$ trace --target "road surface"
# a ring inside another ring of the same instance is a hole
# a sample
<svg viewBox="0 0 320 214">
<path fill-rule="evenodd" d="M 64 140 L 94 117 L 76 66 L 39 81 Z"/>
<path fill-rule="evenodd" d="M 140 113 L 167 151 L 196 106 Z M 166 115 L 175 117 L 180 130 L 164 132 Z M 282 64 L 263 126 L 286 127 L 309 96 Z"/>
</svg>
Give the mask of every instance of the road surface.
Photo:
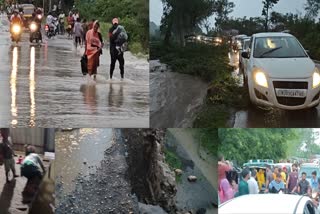
<svg viewBox="0 0 320 214">
<path fill-rule="evenodd" d="M 108 80 L 110 57 L 108 50 L 104 48 L 104 52 L 100 59 L 100 66 L 98 70 L 97 82 L 82 76 L 80 66 L 80 58 L 84 50 L 75 49 L 72 40 L 68 40 L 65 36 L 60 36 L 50 39 L 45 38 L 42 45 L 31 45 L 28 40 L 28 33 L 23 33 L 22 42 L 17 45 L 11 42 L 8 30 L 8 22 L 6 16 L 1 16 L 0 21 L 0 95 L 1 99 L 0 106 L 0 126 L 5 127 L 9 126 L 14 127 L 85 127 L 149 127 L 149 65 L 146 59 L 140 59 L 128 52 L 124 53 L 126 62 L 125 69 L 125 80 L 120 82 L 120 73 L 117 64 L 113 81 Z"/>
<path fill-rule="evenodd" d="M 242 109 L 237 111 L 232 119 L 231 118 L 233 127 L 238 128 L 261 128 L 270 127 L 278 128 L 283 127 L 292 128 L 294 127 L 305 128 L 320 127 L 320 109 L 319 107 L 312 109 L 306 110 L 292 111 L 288 111 L 275 108 L 270 108 L 264 109 L 249 105 L 246 109 Z M 238 63 L 238 56 L 230 54 L 231 65 L 235 67 L 233 74 L 239 81 L 242 86 L 243 84 L 243 76 L 239 74 Z M 318 68 L 320 68 L 320 64 L 316 64 Z"/>
</svg>

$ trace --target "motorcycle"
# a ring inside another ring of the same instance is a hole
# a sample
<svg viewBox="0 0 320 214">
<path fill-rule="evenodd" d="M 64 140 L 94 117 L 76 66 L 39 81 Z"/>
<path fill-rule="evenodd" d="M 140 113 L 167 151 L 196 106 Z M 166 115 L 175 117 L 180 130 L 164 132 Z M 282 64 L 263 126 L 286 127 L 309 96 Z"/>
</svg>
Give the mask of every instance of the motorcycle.
<svg viewBox="0 0 320 214">
<path fill-rule="evenodd" d="M 40 41 L 42 42 L 41 25 L 42 24 L 39 24 L 33 21 L 34 22 L 31 22 L 29 26 L 30 32 L 30 40 L 31 44 L 35 39 L 37 43 Z"/>
<path fill-rule="evenodd" d="M 57 19 L 54 19 L 51 24 L 46 24 L 45 27 L 46 34 L 48 38 L 49 38 L 53 37 L 57 35 L 59 30 L 59 23 Z"/>
<path fill-rule="evenodd" d="M 13 24 L 11 27 L 11 38 L 12 42 L 16 42 L 18 45 L 18 43 L 21 39 L 22 31 L 22 26 L 18 24 Z"/>
<path fill-rule="evenodd" d="M 46 37 L 47 36 L 49 38 L 54 37 L 56 35 L 55 32 L 54 27 L 51 25 L 50 27 L 47 23 L 45 26 Z"/>
</svg>

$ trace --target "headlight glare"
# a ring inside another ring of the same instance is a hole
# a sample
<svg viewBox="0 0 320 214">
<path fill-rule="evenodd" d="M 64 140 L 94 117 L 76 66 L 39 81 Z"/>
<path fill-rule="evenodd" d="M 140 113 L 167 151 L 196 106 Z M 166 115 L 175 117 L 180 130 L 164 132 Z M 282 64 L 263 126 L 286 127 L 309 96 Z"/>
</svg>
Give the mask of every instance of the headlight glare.
<svg viewBox="0 0 320 214">
<path fill-rule="evenodd" d="M 313 88 L 317 88 L 320 84 L 320 73 L 318 69 L 316 68 L 313 74 Z"/>
<path fill-rule="evenodd" d="M 263 87 L 268 88 L 268 83 L 265 73 L 260 70 L 256 70 L 258 71 L 254 72 L 254 79 L 256 84 Z"/>
</svg>

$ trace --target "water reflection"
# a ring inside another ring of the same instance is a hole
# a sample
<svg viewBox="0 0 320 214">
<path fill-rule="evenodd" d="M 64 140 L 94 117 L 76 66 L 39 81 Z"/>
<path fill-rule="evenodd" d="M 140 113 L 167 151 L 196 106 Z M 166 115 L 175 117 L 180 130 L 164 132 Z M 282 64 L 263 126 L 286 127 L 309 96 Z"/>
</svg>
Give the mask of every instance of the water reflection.
<svg viewBox="0 0 320 214">
<path fill-rule="evenodd" d="M 84 101 L 86 105 L 90 106 L 89 107 L 92 112 L 96 112 L 97 102 L 97 92 L 96 85 L 94 84 L 82 84 L 80 88 L 81 93 L 82 91 Z"/>
<path fill-rule="evenodd" d="M 30 70 L 29 81 L 30 91 L 30 121 L 29 125 L 33 127 L 34 125 L 35 127 L 35 107 L 36 109 L 35 102 L 35 47 L 31 47 L 30 54 Z"/>
<path fill-rule="evenodd" d="M 123 94 L 123 84 L 119 84 L 115 85 L 114 84 L 110 84 L 109 87 L 109 92 L 108 96 L 109 106 L 120 108 L 123 104 L 124 95 Z M 117 90 L 114 89 L 117 87 L 119 87 L 119 89 Z"/>
<path fill-rule="evenodd" d="M 16 100 L 17 92 L 17 80 L 18 62 L 18 48 L 16 47 L 14 47 L 13 51 L 12 64 L 12 68 L 10 80 L 11 94 L 11 114 L 13 118 L 11 122 L 11 125 L 17 125 L 18 121 L 17 120 L 18 112 Z"/>
</svg>

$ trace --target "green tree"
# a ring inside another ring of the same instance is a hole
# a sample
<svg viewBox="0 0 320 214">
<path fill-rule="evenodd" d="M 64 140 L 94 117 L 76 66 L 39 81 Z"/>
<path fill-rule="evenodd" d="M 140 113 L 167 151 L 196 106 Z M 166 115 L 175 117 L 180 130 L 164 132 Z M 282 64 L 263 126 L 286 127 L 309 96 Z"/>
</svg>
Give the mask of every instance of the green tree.
<svg viewBox="0 0 320 214">
<path fill-rule="evenodd" d="M 162 0 L 163 4 L 163 11 L 164 11 L 161 23 L 161 31 L 164 36 L 164 41 L 166 45 L 171 41 L 172 36 L 181 46 L 185 46 L 185 36 L 194 32 L 205 19 L 210 16 L 214 13 L 214 0 L 187 0 L 183 1 L 179 0 Z"/>
<path fill-rule="evenodd" d="M 215 3 L 215 12 L 217 16 L 215 19 L 215 25 L 219 32 L 219 29 L 220 31 L 222 27 L 222 23 L 228 20 L 228 15 L 233 12 L 233 9 L 235 6 L 234 2 L 230 2 L 227 0 L 217 0 Z"/>
<path fill-rule="evenodd" d="M 280 1 L 278 0 L 263 0 L 263 5 L 262 16 L 266 17 L 265 18 L 265 31 L 268 31 L 269 17 L 269 10 L 271 10 L 275 4 L 276 4 Z"/>
<path fill-rule="evenodd" d="M 293 139 L 297 137 L 296 129 L 219 129 L 219 137 L 220 141 L 218 151 L 222 154 L 229 160 L 236 160 L 237 163 L 241 165 L 246 162 L 250 159 L 272 159 L 276 161 L 283 158 L 286 158 L 287 156 L 288 143 Z"/>
<path fill-rule="evenodd" d="M 318 13 L 320 9 L 320 0 L 307 0 L 307 3 L 305 5 L 305 9 L 307 13 L 306 12 L 306 17 L 309 18 L 313 19 L 317 17 L 319 13 Z"/>
</svg>

